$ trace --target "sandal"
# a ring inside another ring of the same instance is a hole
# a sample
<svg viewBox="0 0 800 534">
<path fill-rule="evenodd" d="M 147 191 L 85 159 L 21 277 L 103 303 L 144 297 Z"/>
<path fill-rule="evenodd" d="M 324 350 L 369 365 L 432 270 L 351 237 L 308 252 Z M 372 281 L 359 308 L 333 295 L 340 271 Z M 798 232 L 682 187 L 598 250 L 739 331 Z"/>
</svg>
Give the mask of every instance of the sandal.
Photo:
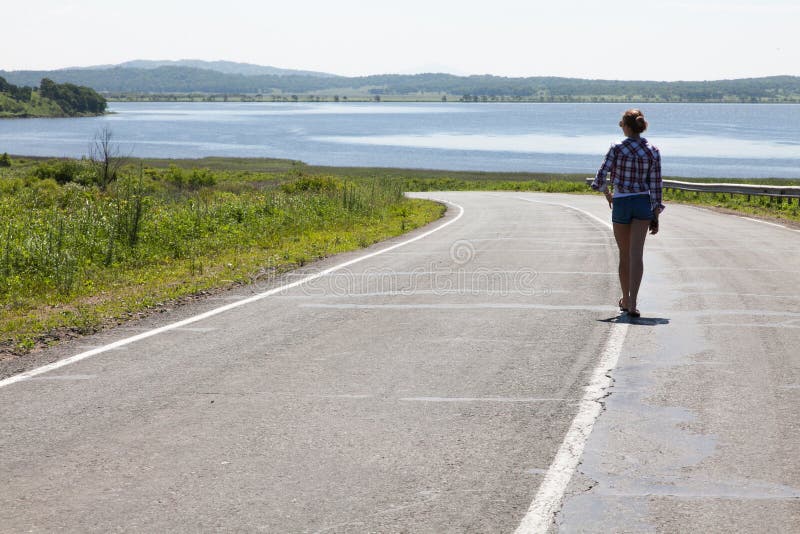
<svg viewBox="0 0 800 534">
<path fill-rule="evenodd" d="M 629 316 L 630 317 L 634 318 L 638 318 L 640 317 L 640 313 L 638 309 L 632 309 L 627 312 Z"/>
<path fill-rule="evenodd" d="M 620 298 L 619 303 L 618 301 L 618 306 L 621 312 L 628 312 L 628 309 L 625 307 L 623 307 L 622 302 L 623 298 Z"/>
</svg>

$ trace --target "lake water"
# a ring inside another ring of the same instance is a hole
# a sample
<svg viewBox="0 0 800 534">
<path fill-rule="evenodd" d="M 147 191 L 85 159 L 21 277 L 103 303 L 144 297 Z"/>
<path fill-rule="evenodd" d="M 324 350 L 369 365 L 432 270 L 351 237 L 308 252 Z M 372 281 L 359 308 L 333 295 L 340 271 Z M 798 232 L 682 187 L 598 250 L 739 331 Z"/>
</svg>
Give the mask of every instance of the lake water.
<svg viewBox="0 0 800 534">
<path fill-rule="evenodd" d="M 619 116 L 630 104 L 515 104 L 287 103 L 111 103 L 113 114 L 97 118 L 0 120 L 0 152 L 28 155 L 78 157 L 86 154 L 94 133 L 108 125 L 124 153 L 142 157 L 196 158 L 206 156 L 291 158 L 319 165 L 405 167 L 462 170 L 595 173 L 610 143 L 620 138 Z M 664 175 L 691 177 L 771 177 L 800 178 L 800 105 L 696 104 L 640 104 L 651 126 L 646 135 L 662 151 Z"/>
</svg>

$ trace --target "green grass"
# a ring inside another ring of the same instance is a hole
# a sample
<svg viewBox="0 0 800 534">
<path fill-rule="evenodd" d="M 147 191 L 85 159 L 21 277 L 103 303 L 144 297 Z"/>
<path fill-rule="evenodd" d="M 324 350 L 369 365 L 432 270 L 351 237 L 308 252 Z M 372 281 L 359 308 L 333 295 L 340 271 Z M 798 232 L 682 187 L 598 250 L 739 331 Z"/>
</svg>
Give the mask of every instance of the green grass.
<svg viewBox="0 0 800 534">
<path fill-rule="evenodd" d="M 780 202 L 772 198 L 751 196 L 749 201 L 746 195 L 734 195 L 718 193 L 699 193 L 679 191 L 670 191 L 664 195 L 665 203 L 673 202 L 726 209 L 745 214 L 793 222 L 800 222 L 800 206 L 796 198 L 788 202 Z"/>
<path fill-rule="evenodd" d="M 331 168 L 319 166 L 309 166 L 306 171 L 310 174 L 331 172 L 332 169 L 354 177 L 365 178 L 383 177 L 398 182 L 405 191 L 481 190 L 486 191 L 530 191 L 582 193 L 590 192 L 584 182 L 586 175 L 580 174 L 498 172 L 454 171 L 415 169 L 377 168 Z"/>
<path fill-rule="evenodd" d="M 16 159 L 10 169 L 0 169 L 0 320 L 0 352 L 19 353 L 65 337 L 92 332 L 168 302 L 243 283 L 301 266 L 323 257 L 369 245 L 431 222 L 442 215 L 444 207 L 434 202 L 406 199 L 398 183 L 387 179 L 352 178 L 345 175 L 306 174 L 295 168 L 282 172 L 183 170 L 176 166 L 164 168 L 131 166 L 105 193 L 85 181 L 91 170 L 85 162 L 70 162 L 75 180 L 60 184 L 46 175 L 59 165 L 44 162 L 20 164 Z"/>
<path fill-rule="evenodd" d="M 305 170 L 309 168 L 306 164 L 295 160 L 267 158 L 237 158 L 215 157 L 207 157 L 196 159 L 179 159 L 151 158 L 130 160 L 135 165 L 140 162 L 148 167 L 159 168 L 166 168 L 171 165 L 186 169 L 208 169 L 214 171 L 233 173 L 284 173 L 294 170 L 301 169 Z"/>
</svg>

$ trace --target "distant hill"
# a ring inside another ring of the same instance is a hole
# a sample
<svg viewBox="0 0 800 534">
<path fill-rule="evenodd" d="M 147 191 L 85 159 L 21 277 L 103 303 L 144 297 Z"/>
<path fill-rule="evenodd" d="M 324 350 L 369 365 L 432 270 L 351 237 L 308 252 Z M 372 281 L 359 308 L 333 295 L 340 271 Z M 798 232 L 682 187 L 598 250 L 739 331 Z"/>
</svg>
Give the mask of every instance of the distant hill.
<svg viewBox="0 0 800 534">
<path fill-rule="evenodd" d="M 107 105 L 106 99 L 90 88 L 68 84 L 58 84 L 47 78 L 41 80 L 39 87 L 35 89 L 28 86 L 18 86 L 7 82 L 4 78 L 0 77 L 0 118 L 47 117 L 67 117 L 101 115 L 105 112 Z"/>
<path fill-rule="evenodd" d="M 800 77 L 780 76 L 732 80 L 676 82 L 597 80 L 551 77 L 512 78 L 487 75 L 460 76 L 437 73 L 406 75 L 389 74 L 358 77 L 304 75 L 300 74 L 258 74 L 226 73 L 204 68 L 168 65 L 157 66 L 155 61 L 144 68 L 137 66 L 85 69 L 66 69 L 54 71 L 0 71 L 9 82 L 24 86 L 36 86 L 42 78 L 49 78 L 57 82 L 88 86 L 109 96 L 134 93 L 151 95 L 196 93 L 211 94 L 342 96 L 367 95 L 377 99 L 385 95 L 398 95 L 412 99 L 417 95 L 440 95 L 445 98 L 466 101 L 602 102 L 800 102 Z M 232 67 L 235 63 L 220 62 Z"/>
<path fill-rule="evenodd" d="M 161 67 L 186 67 L 198 69 L 204 69 L 227 74 L 239 74 L 248 76 L 261 75 L 269 75 L 286 76 L 290 75 L 324 77 L 332 77 L 336 75 L 320 72 L 279 68 L 248 63 L 225 61 L 211 61 L 188 59 L 180 60 L 133 60 L 114 65 L 103 65 L 63 69 L 59 70 L 106 70 L 115 68 L 142 69 L 153 69 Z"/>
</svg>

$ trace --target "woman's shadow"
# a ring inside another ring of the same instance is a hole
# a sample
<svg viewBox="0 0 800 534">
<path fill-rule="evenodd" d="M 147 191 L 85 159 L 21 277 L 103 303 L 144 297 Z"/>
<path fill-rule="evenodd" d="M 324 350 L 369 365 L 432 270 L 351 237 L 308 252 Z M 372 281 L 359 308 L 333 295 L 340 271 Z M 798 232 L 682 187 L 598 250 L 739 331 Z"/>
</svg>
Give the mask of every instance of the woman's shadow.
<svg viewBox="0 0 800 534">
<path fill-rule="evenodd" d="M 644 326 L 657 326 L 670 324 L 670 319 L 666 318 L 650 317 L 632 317 L 625 313 L 620 313 L 619 315 L 604 319 L 598 319 L 599 322 L 614 323 L 620 323 Z"/>
</svg>

